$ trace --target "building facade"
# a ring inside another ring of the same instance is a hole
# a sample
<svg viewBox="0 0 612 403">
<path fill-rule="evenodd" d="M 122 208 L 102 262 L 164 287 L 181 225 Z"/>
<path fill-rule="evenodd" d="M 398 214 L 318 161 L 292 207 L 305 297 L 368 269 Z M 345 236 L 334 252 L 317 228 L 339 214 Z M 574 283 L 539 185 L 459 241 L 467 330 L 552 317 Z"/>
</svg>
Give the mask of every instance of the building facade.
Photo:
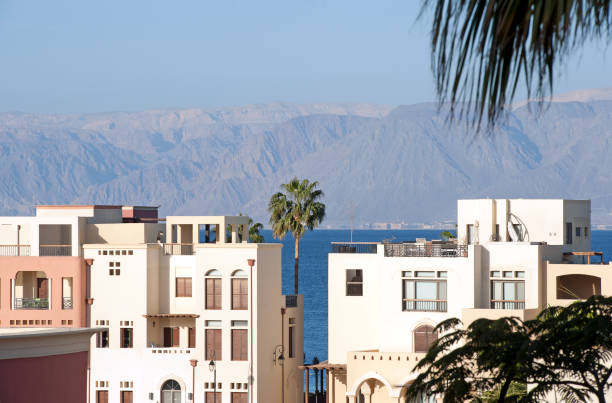
<svg viewBox="0 0 612 403">
<path fill-rule="evenodd" d="M 327 389 L 329 401 L 333 403 L 343 402 L 406 402 L 405 391 L 416 375 L 412 370 L 436 337 L 433 328 L 443 320 L 454 317 L 468 324 L 478 318 L 497 318 L 509 315 L 530 320 L 548 305 L 566 305 L 594 294 L 612 295 L 612 269 L 608 263 L 600 264 L 601 254 L 590 250 L 590 201 L 574 200 L 483 200 L 458 200 L 457 240 L 365 243 L 334 243 L 328 258 L 329 338 L 329 361 L 318 367 L 327 371 Z M 423 402 L 435 401 L 434 397 L 421 397 Z"/>
<path fill-rule="evenodd" d="M 34 217 L 0 217 L 0 327 L 104 327 L 92 341 L 87 386 L 89 402 L 118 402 L 125 403 L 150 401 L 159 403 L 216 402 L 289 402 L 301 398 L 302 382 L 300 367 L 303 362 L 303 299 L 301 295 L 281 295 L 281 244 L 250 244 L 240 236 L 248 233 L 248 216 L 176 216 L 159 219 L 156 207 L 108 206 L 38 206 Z"/>
</svg>

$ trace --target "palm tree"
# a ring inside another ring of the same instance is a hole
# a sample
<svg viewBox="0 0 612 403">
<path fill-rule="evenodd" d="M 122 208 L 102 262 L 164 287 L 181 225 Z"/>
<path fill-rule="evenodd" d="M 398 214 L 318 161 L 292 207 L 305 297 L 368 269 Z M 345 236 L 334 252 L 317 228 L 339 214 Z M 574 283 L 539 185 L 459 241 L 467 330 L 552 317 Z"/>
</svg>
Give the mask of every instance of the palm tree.
<svg viewBox="0 0 612 403">
<path fill-rule="evenodd" d="M 452 116 L 455 106 L 460 105 L 461 113 L 474 113 L 474 121 L 479 127 L 485 112 L 490 126 L 501 116 L 514 98 L 519 82 L 525 83 L 528 97 L 533 94 L 539 99 L 552 94 L 556 67 L 564 62 L 570 53 L 580 47 L 585 41 L 595 38 L 609 37 L 612 32 L 612 19 L 611 0 L 423 0 L 422 17 L 433 4 L 433 18 L 431 42 L 431 57 L 438 98 L 441 103 L 449 102 Z"/>
<path fill-rule="evenodd" d="M 273 235 L 276 239 L 283 239 L 288 232 L 291 232 L 295 240 L 294 265 L 294 289 L 296 295 L 298 293 L 299 241 L 304 236 L 306 229 L 312 230 L 317 227 L 323 220 L 325 216 L 325 205 L 319 201 L 323 196 L 323 192 L 316 187 L 320 184 L 316 181 L 311 182 L 306 179 L 300 180 L 296 177 L 287 183 L 281 185 L 281 189 L 287 193 L 278 192 L 271 197 L 269 204 L 268 209 L 271 214 L 270 221 L 272 225 Z"/>
</svg>

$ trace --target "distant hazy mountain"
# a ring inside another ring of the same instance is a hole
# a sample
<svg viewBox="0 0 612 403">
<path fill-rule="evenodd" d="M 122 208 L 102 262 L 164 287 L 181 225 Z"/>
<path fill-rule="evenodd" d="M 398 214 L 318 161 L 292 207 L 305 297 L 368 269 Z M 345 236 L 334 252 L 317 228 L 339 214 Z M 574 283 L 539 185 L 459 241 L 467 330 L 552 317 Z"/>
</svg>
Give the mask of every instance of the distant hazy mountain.
<svg viewBox="0 0 612 403">
<path fill-rule="evenodd" d="M 53 115 L 14 113 L 0 114 L 0 154 L 4 171 L 0 187 L 0 213 L 31 213 L 31 206 L 38 203 L 104 203 L 161 205 L 161 214 L 235 214 L 242 211 L 267 224 L 266 203 L 281 183 L 296 175 L 320 181 L 328 208 L 327 224 L 335 226 L 347 225 L 352 215 L 356 224 L 379 222 L 429 223 L 455 219 L 456 198 L 495 197 L 556 197 L 593 199 L 593 223 L 612 223 L 612 98 L 612 91 L 600 91 L 593 95 L 582 95 L 552 103 L 539 119 L 525 105 L 517 108 L 492 136 L 476 136 L 460 123 L 450 127 L 432 104 L 401 106 L 320 104 L 316 105 L 273 104 L 229 108 L 106 113 L 93 115 Z"/>
</svg>

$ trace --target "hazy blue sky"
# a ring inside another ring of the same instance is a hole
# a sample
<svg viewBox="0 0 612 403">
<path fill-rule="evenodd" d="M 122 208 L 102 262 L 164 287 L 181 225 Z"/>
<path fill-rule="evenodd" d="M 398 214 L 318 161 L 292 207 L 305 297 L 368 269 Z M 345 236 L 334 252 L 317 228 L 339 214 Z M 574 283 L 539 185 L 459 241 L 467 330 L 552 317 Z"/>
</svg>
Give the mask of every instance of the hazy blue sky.
<svg viewBox="0 0 612 403">
<path fill-rule="evenodd" d="M 2 53 L 0 68 L 0 111 L 16 110 L 39 112 L 83 112 L 219 106 L 277 102 L 369 102 L 387 104 L 406 104 L 435 100 L 429 63 L 428 17 L 416 23 L 420 0 L 336 1 L 308 0 L 252 1 L 167 1 L 146 0 L 60 1 L 0 0 L 0 49 Z M 566 66 L 558 83 L 558 92 L 578 89 L 612 87 L 612 52 L 592 43 Z"/>
</svg>

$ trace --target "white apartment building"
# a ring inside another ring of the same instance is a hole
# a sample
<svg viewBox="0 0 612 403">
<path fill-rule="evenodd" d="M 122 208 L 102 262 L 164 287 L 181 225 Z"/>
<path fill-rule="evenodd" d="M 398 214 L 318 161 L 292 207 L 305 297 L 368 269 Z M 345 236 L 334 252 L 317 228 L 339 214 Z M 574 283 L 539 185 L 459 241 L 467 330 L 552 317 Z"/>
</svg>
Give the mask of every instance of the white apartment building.
<svg viewBox="0 0 612 403">
<path fill-rule="evenodd" d="M 590 252 L 590 200 L 527 200 L 483 199 L 458 201 L 457 241 L 428 241 L 424 239 L 402 242 L 358 243 L 334 243 L 328 259 L 329 337 L 328 344 L 329 360 L 315 367 L 326 371 L 328 400 L 333 403 L 351 403 L 406 402 L 405 391 L 417 374 L 411 371 L 437 336 L 432 329 L 443 320 L 456 316 L 467 325 L 477 318 L 494 318 L 512 316 L 528 319 L 535 317 L 540 310 L 549 305 L 565 305 L 594 294 L 612 295 L 612 270 L 608 264 L 590 264 L 601 258 L 601 253 Z M 434 397 L 422 397 L 421 402 L 434 402 Z"/>
<path fill-rule="evenodd" d="M 303 362 L 303 296 L 281 294 L 281 244 L 249 244 L 239 236 L 248 233 L 248 216 L 170 216 L 163 219 L 157 217 L 157 208 L 122 206 L 38 206 L 36 216 L 0 218 L 0 261 L 0 327 L 107 327 L 92 340 L 87 385 L 87 402 L 116 403 L 149 402 L 166 403 L 213 402 L 221 403 L 288 402 L 296 401 L 302 397 L 302 373 L 298 368 Z"/>
</svg>

